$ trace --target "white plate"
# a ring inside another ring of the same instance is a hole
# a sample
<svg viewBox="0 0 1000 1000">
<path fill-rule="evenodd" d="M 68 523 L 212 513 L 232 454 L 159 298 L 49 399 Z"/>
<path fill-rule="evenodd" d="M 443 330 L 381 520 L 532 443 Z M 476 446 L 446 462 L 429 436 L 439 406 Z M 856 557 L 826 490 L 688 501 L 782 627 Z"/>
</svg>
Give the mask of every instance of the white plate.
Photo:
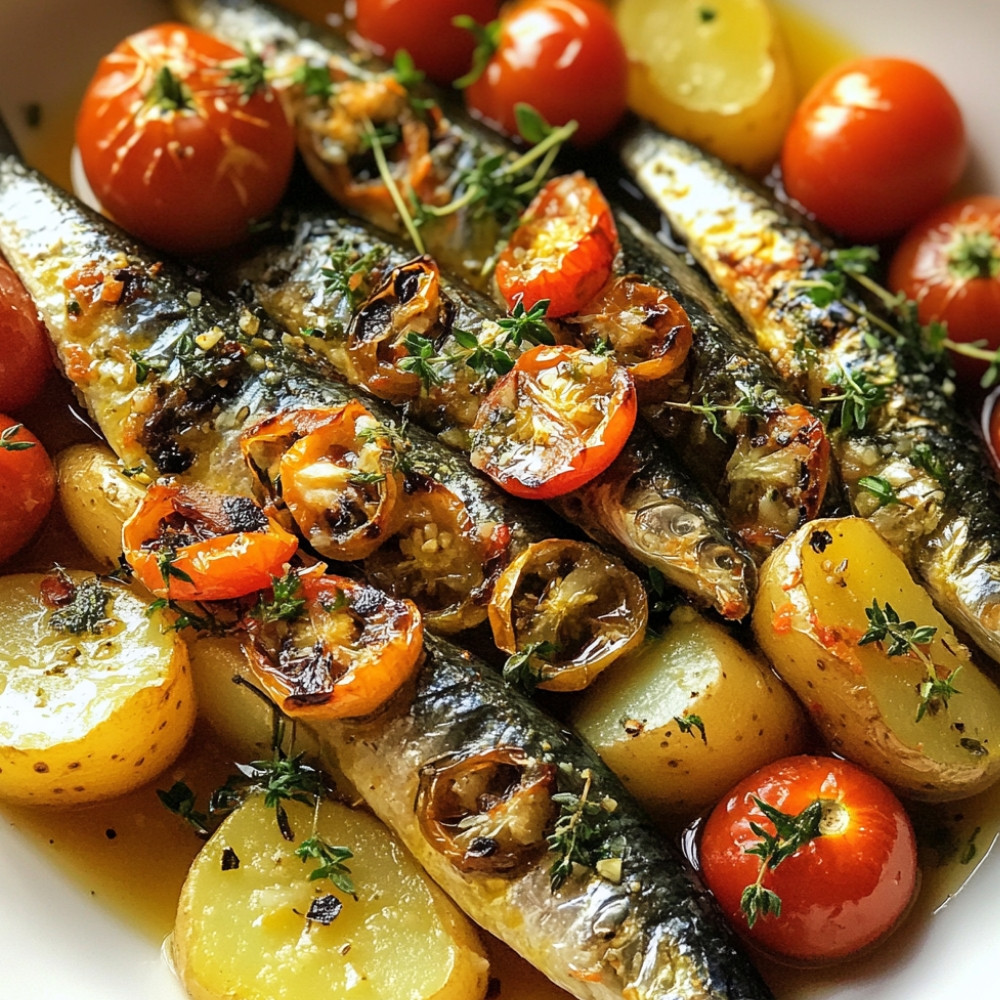
<svg viewBox="0 0 1000 1000">
<path fill-rule="evenodd" d="M 0 997 L 39 1000 L 178 1000 L 183 996 L 154 941 L 90 893 L 84 881 L 68 878 L 51 861 L 55 846 L 25 834 L 0 810 Z M 995 52 L 1000 33 L 1000 4 L 992 0 L 798 0 L 797 6 L 834 26 L 838 34 L 868 52 L 912 57 L 937 71 L 956 95 L 965 113 L 973 148 L 973 160 L 963 188 L 1000 194 L 1000 132 L 994 121 L 1000 73 Z M 37 140 L 48 131 L 66 131 L 75 101 L 99 56 L 124 35 L 159 18 L 164 5 L 153 0 L 0 0 L 0 112 L 44 168 L 66 177 L 66 164 L 44 154 L 51 145 Z M 950 904 L 897 937 L 875 956 L 832 973 L 795 977 L 781 985 L 782 996 L 831 1000 L 936 1000 L 953 997 L 982 998 L 998 995 L 993 939 L 1000 927 L 1000 861 L 991 857 Z M 42 128 L 33 134 L 25 127 L 24 108 L 36 102 L 42 107 Z"/>
</svg>

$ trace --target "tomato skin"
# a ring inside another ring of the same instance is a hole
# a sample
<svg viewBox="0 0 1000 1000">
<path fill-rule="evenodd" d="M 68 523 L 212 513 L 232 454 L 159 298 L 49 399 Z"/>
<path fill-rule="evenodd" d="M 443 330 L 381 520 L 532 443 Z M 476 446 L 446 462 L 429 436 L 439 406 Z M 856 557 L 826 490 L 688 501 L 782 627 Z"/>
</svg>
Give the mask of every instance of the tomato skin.
<svg viewBox="0 0 1000 1000">
<path fill-rule="evenodd" d="M 617 234 L 610 207 L 596 184 L 579 172 L 551 179 L 538 193 L 526 210 L 522 220 L 499 255 L 495 271 L 497 284 L 510 309 L 520 301 L 526 311 L 543 299 L 549 301 L 546 316 L 559 317 L 578 312 L 600 291 L 610 278 L 618 243 Z"/>
<path fill-rule="evenodd" d="M 910 820 L 898 799 L 883 783 L 859 767 L 836 758 L 800 756 L 773 762 L 743 780 L 719 802 L 703 829 L 700 845 L 701 866 L 706 881 L 734 928 L 752 943 L 778 956 L 798 962 L 819 964 L 839 960 L 874 942 L 890 931 L 907 909 L 917 886 L 916 841 Z M 745 851 L 762 839 L 749 826 L 755 822 L 771 834 L 775 828 L 753 801 L 753 797 L 794 816 L 818 798 L 841 803 L 845 825 L 841 830 L 813 838 L 764 875 L 763 886 L 781 897 L 781 915 L 761 915 L 750 929 L 740 906 L 742 891 L 756 881 L 762 858 Z"/>
<path fill-rule="evenodd" d="M 994 351 L 1000 346 L 1000 198 L 993 196 L 974 196 L 955 201 L 927 215 L 906 233 L 892 258 L 888 275 L 889 287 L 917 302 L 919 321 L 925 325 L 936 320 L 947 323 L 949 339 L 962 343 L 986 342 L 981 346 Z M 952 359 L 958 373 L 972 383 L 980 378 L 987 368 L 987 363 L 952 352 Z M 968 248 L 973 248 L 975 260 L 969 261 Z"/>
<path fill-rule="evenodd" d="M 608 9 L 596 0 L 523 0 L 502 12 L 499 45 L 482 75 L 465 90 L 469 109 L 510 135 L 518 135 L 514 106 L 524 102 L 535 108 L 550 124 L 561 125 L 575 119 L 579 126 L 571 141 L 578 146 L 589 146 L 607 134 L 617 122 L 626 108 L 628 66 L 626 54 Z"/>
<path fill-rule="evenodd" d="M 35 435 L 22 426 L 14 432 L 10 429 L 19 426 L 19 422 L 4 414 L 0 414 L 0 479 L 3 485 L 3 502 L 0 506 L 0 563 L 4 562 L 18 551 L 31 539 L 47 516 L 55 496 L 56 478 L 52 463 L 44 447 Z"/>
<path fill-rule="evenodd" d="M 897 234 L 941 202 L 961 176 L 967 160 L 967 144 L 961 112 L 943 83 L 926 68 L 905 60 L 871 57 L 846 63 L 820 80 L 799 105 L 786 135 L 781 161 L 785 190 L 821 222 L 852 240 L 875 241 Z"/>
<path fill-rule="evenodd" d="M 0 380 L 0 412 L 16 411 L 31 402 L 40 392 L 52 367 L 47 331 L 38 316 L 37 309 L 20 280 L 7 262 L 0 257 Z"/>
<path fill-rule="evenodd" d="M 437 83 L 447 85 L 467 72 L 471 66 L 475 39 L 470 31 L 455 26 L 451 20 L 458 15 L 468 15 L 481 25 L 486 25 L 496 17 L 499 0 L 356 0 L 355 24 L 360 35 L 369 42 L 377 53 L 391 60 L 396 50 L 405 49 L 413 59 L 415 65 Z"/>
<path fill-rule="evenodd" d="M 268 214 L 281 197 L 292 169 L 295 142 L 293 129 L 276 94 L 267 86 L 245 98 L 240 84 L 228 80 L 227 62 L 240 62 L 241 52 L 185 25 L 161 24 L 126 38 L 99 65 L 83 99 L 76 122 L 76 139 L 87 180 L 104 209 L 124 228 L 157 248 L 180 253 L 209 251 L 233 244 L 246 237 L 249 222 Z M 147 100 L 164 66 L 172 72 L 190 92 L 190 109 L 162 110 Z"/>
</svg>

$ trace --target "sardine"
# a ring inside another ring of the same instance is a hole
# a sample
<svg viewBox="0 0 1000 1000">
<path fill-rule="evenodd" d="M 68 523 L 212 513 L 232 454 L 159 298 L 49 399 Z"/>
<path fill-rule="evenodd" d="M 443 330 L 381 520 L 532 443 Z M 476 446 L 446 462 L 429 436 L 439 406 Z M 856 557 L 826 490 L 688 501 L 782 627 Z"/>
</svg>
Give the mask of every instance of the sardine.
<svg viewBox="0 0 1000 1000">
<path fill-rule="evenodd" d="M 377 717 L 363 722 L 312 722 L 318 735 L 371 806 L 473 917 L 537 963 L 541 970 L 582 1000 L 764 1000 L 770 993 L 734 943 L 709 895 L 684 863 L 650 830 L 622 787 L 585 745 L 503 684 L 497 674 L 445 643 L 430 637 L 415 685 L 404 687 Z M 243 426 L 257 415 L 304 403 L 336 401 L 345 390 L 301 367 L 251 312 L 230 306 L 185 283 L 182 275 L 0 151 L 0 248 L 22 278 L 45 320 L 64 367 L 121 461 L 233 493 L 248 493 L 251 485 L 234 442 Z M 589 819 L 584 857 L 559 849 L 559 813 L 581 807 L 580 801 L 600 807 Z M 484 808 L 466 793 L 480 780 L 500 795 L 500 808 Z M 427 438 L 429 452 L 442 447 Z"/>
<path fill-rule="evenodd" d="M 622 142 L 621 162 L 662 212 L 719 289 L 725 293 L 784 376 L 803 390 L 816 407 L 843 393 L 846 381 L 879 387 L 883 396 L 859 425 L 856 418 L 830 435 L 832 447 L 853 511 L 870 519 L 883 536 L 901 551 L 909 567 L 923 580 L 944 614 L 995 659 L 1000 659 L 1000 500 L 984 455 L 956 406 L 953 377 L 940 355 L 890 334 L 870 319 L 880 308 L 850 284 L 826 305 L 817 305 L 810 288 L 827 280 L 833 248 L 774 199 L 695 147 L 641 125 Z M 881 483 L 888 496 L 879 497 L 866 487 Z"/>
</svg>

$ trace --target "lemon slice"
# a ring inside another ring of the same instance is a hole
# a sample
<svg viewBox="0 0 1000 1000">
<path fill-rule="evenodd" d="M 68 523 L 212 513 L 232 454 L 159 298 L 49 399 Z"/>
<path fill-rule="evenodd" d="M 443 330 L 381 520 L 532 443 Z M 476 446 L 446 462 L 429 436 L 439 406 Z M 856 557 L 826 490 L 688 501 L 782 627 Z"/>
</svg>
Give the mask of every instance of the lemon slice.
<svg viewBox="0 0 1000 1000">
<path fill-rule="evenodd" d="M 797 99 L 791 61 L 772 8 L 763 0 L 618 0 L 615 10 L 617 25 L 630 60 L 629 102 L 634 111 L 676 135 L 692 141 L 750 172 L 762 173 L 776 158 Z"/>
</svg>

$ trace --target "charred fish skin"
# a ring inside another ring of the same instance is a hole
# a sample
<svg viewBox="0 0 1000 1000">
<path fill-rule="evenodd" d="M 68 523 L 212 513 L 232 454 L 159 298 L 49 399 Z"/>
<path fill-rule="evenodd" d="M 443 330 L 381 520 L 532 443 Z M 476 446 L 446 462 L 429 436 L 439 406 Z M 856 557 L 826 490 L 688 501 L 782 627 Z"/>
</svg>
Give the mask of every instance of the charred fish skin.
<svg viewBox="0 0 1000 1000">
<path fill-rule="evenodd" d="M 1000 497 L 983 452 L 954 403 L 954 383 L 941 358 L 885 333 L 867 317 L 879 307 L 851 289 L 825 306 L 817 305 L 806 290 L 827 271 L 832 248 L 766 194 L 693 146 L 641 125 L 623 141 L 620 159 L 721 291 L 725 293 L 784 376 L 805 391 L 815 404 L 841 391 L 845 376 L 883 386 L 884 400 L 870 412 L 865 427 L 832 433 L 833 450 L 853 511 L 870 519 L 883 536 L 901 551 L 911 570 L 922 579 L 943 613 L 994 659 L 1000 659 Z M 868 476 L 886 481 L 898 502 L 883 504 L 862 484 Z"/>
<path fill-rule="evenodd" d="M 670 452 L 639 425 L 619 459 L 599 478 L 551 504 L 558 514 L 602 545 L 616 549 L 635 564 L 657 569 L 670 584 L 733 621 L 748 614 L 755 576 L 755 564 L 701 489 Z M 304 349 L 321 353 L 338 372 L 353 381 L 352 363 L 345 347 L 347 329 L 357 327 L 357 318 L 371 311 L 366 302 L 356 306 L 343 288 L 324 289 L 324 276 L 333 255 L 348 253 L 355 260 L 368 258 L 374 273 L 385 276 L 404 266 L 412 256 L 353 220 L 335 218 L 322 212 L 306 212 L 289 217 L 286 226 L 273 234 L 275 241 L 251 258 L 236 265 L 232 280 L 248 288 L 267 313 L 301 340 Z M 480 376 L 460 365 L 441 394 L 434 385 L 406 405 L 415 417 L 455 447 L 468 449 L 464 427 L 454 424 L 467 411 L 474 418 L 483 389 L 474 385 Z M 492 301 L 441 274 L 441 287 L 454 306 L 449 312 L 453 327 L 469 331 L 482 341 L 491 336 L 486 328 L 502 315 Z M 448 330 L 437 330 L 439 349 L 447 354 Z M 434 401 L 459 398 L 458 404 Z"/>
<path fill-rule="evenodd" d="M 413 701 L 407 711 L 361 724 L 349 724 L 318 735 L 332 743 L 331 751 L 375 809 L 447 892 L 468 900 L 472 917 L 512 945 L 562 987 L 581 1000 L 708 1000 L 765 998 L 771 994 L 719 924 L 714 903 L 681 857 L 666 848 L 661 838 L 648 827 L 626 791 L 587 746 L 542 714 L 535 705 L 503 685 L 494 672 L 444 641 L 430 637 Z M 552 851 L 538 855 L 504 876 L 482 871 L 462 871 L 425 836 L 413 811 L 421 809 L 420 775 L 457 757 L 469 761 L 498 751 L 514 749 L 556 771 L 558 788 L 580 794 L 584 776 L 590 774 L 589 801 L 606 803 L 600 826 L 604 853 L 621 860 L 620 877 L 606 878 L 580 865 L 558 889 L 551 886 Z"/>
</svg>

